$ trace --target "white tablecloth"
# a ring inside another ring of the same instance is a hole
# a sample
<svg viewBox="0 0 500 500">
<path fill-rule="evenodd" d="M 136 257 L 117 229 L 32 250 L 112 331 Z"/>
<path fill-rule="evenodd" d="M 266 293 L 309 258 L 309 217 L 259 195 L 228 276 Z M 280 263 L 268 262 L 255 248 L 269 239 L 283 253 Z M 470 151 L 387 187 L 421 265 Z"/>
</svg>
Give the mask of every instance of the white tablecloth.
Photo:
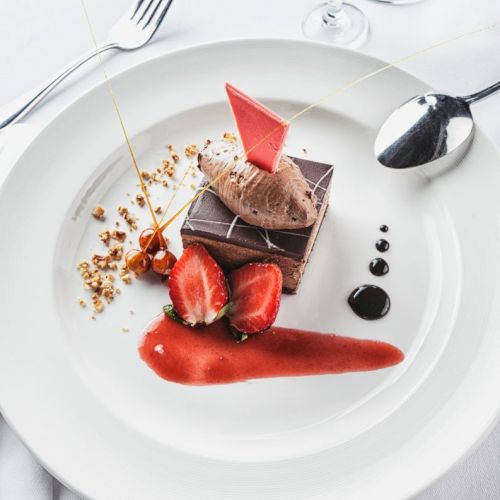
<svg viewBox="0 0 500 500">
<path fill-rule="evenodd" d="M 91 46 L 79 0 L 18 0 L 11 2 L 4 0 L 0 2 L 0 105 L 26 91 Z M 153 56 L 183 46 L 215 39 L 259 37 L 302 37 L 300 24 L 305 12 L 317 2 L 313 0 L 176 0 L 161 31 L 150 45 L 134 53 L 116 55 L 106 59 L 107 70 L 112 74 Z M 397 7 L 369 0 L 350 0 L 365 11 L 370 20 L 371 31 L 367 43 L 360 50 L 387 60 L 391 60 L 442 39 L 500 20 L 500 0 L 426 0 L 419 4 Z M 435 87 L 454 93 L 470 93 L 500 79 L 500 28 L 494 31 L 475 36 L 403 65 L 404 69 L 422 78 Z M 0 417 L 0 500 L 44 500 L 51 499 L 74 500 L 80 498 L 62 486 L 43 469 Z M 500 425 L 490 436 L 466 459 L 437 483 L 418 496 L 419 500 L 442 499 L 468 500 L 500 499 Z M 27 121 L 35 126 L 41 126 L 88 88 L 102 79 L 101 73 L 91 64 L 63 86 Z M 111 25 L 132 0 L 86 0 L 96 33 L 101 40 Z M 500 96 L 495 96 L 474 106 L 474 114 L 481 127 L 500 147 Z"/>
</svg>

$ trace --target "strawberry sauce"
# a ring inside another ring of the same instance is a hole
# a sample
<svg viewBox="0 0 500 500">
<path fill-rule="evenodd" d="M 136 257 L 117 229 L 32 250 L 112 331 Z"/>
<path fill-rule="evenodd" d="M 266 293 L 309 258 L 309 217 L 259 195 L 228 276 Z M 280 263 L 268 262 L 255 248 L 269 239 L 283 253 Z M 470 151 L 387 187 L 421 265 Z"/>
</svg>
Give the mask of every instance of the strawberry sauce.
<svg viewBox="0 0 500 500">
<path fill-rule="evenodd" d="M 375 370 L 396 365 L 404 359 L 403 353 L 395 346 L 379 341 L 365 340 L 277 327 L 273 327 L 263 333 L 252 335 L 246 340 L 238 344 L 233 338 L 226 322 L 221 320 L 209 326 L 195 329 L 176 322 L 163 314 L 153 320 L 147 328 L 139 350 L 141 357 L 151 369 L 164 379 L 182 384 L 197 385 L 225 384 L 259 378 L 330 374 Z"/>
</svg>

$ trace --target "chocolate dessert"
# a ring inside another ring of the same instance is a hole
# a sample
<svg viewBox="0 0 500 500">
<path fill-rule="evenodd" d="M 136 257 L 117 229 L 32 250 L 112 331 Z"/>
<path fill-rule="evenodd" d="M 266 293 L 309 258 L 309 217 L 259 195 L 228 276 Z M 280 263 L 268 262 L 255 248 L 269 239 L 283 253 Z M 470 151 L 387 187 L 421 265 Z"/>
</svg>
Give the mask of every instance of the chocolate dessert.
<svg viewBox="0 0 500 500">
<path fill-rule="evenodd" d="M 184 247 L 195 242 L 203 243 L 214 258 L 227 270 L 236 268 L 250 261 L 264 260 L 274 262 L 281 268 L 283 275 L 283 291 L 287 293 L 296 293 L 327 208 L 333 169 L 331 165 L 298 158 L 291 158 L 301 171 L 316 198 L 318 215 L 313 225 L 298 229 L 266 229 L 246 223 L 225 206 L 211 187 L 192 204 L 181 229 L 181 234 Z M 197 189 L 202 189 L 203 185 Z"/>
</svg>

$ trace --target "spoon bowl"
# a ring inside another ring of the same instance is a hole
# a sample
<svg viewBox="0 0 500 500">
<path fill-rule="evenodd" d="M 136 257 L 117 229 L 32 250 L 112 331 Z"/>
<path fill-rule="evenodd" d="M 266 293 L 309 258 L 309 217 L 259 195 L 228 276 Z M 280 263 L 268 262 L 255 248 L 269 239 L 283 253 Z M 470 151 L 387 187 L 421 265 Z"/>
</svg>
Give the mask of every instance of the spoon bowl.
<svg viewBox="0 0 500 500">
<path fill-rule="evenodd" d="M 466 153 L 472 140 L 474 132 L 474 121 L 470 108 L 471 104 L 492 94 L 500 89 L 500 81 L 474 94 L 461 97 L 455 97 L 450 95 L 431 92 L 413 98 L 403 104 L 390 115 L 380 129 L 375 142 L 374 152 L 377 159 L 384 166 L 396 169 L 403 169 L 424 166 L 440 167 L 441 170 L 457 165 Z"/>
<path fill-rule="evenodd" d="M 401 169 L 427 165 L 446 167 L 457 163 L 465 154 L 471 142 L 474 132 L 474 123 L 468 102 L 464 98 L 451 96 L 444 94 L 428 93 L 424 95 L 412 98 L 392 113 L 380 129 L 375 142 L 375 155 L 378 161 L 383 165 L 390 168 Z"/>
</svg>

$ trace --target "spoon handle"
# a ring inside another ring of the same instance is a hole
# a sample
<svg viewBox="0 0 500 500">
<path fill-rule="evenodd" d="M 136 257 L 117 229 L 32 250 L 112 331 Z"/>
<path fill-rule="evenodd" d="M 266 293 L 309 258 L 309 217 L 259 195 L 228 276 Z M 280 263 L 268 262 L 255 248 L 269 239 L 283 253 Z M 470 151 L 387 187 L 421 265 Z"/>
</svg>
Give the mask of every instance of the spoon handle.
<svg viewBox="0 0 500 500">
<path fill-rule="evenodd" d="M 470 104 L 480 100 L 486 97 L 499 90 L 500 90 L 500 82 L 498 82 L 476 93 L 461 97 L 469 104 Z"/>
</svg>

